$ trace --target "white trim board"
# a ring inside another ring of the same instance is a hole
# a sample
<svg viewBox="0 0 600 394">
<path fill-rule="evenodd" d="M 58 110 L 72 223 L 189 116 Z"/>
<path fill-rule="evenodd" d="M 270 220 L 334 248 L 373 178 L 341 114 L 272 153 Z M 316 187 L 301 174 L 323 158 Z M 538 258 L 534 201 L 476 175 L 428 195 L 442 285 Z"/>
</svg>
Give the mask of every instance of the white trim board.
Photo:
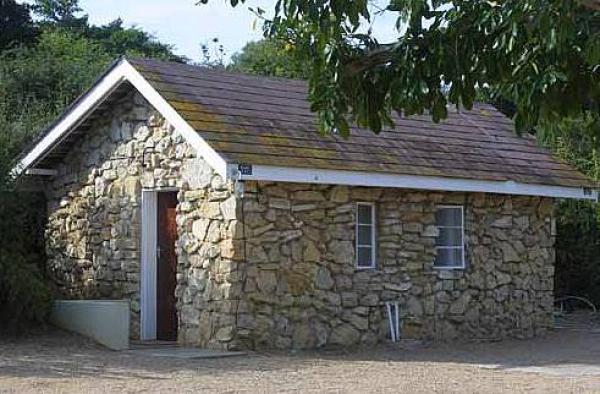
<svg viewBox="0 0 600 394">
<path fill-rule="evenodd" d="M 85 117 L 100 105 L 104 100 L 108 96 L 123 82 L 124 75 L 121 69 L 121 65 L 117 65 L 112 71 L 107 74 L 89 91 L 86 94 L 79 103 L 66 114 L 63 119 L 51 128 L 46 134 L 13 169 L 12 173 L 18 175 L 27 170 L 55 144 L 67 135 L 69 131 L 77 127 Z"/>
<path fill-rule="evenodd" d="M 342 185 L 355 186 L 399 188 L 424 190 L 443 191 L 474 192 L 551 197 L 593 200 L 598 200 L 598 191 L 581 188 L 522 183 L 511 181 L 492 181 L 467 179 L 382 173 L 375 173 L 355 171 L 313 169 L 277 166 L 256 165 L 252 167 L 252 175 L 241 175 L 240 180 L 252 180 Z"/>
<path fill-rule="evenodd" d="M 141 229 L 141 277 L 140 300 L 140 324 L 141 322 L 140 334 L 141 340 L 156 340 L 156 319 L 157 321 L 156 306 L 157 266 L 156 246 L 157 242 L 157 191 L 142 190 Z"/>
<path fill-rule="evenodd" d="M 82 98 L 80 102 L 76 105 L 54 126 L 46 134 L 12 170 L 13 175 L 18 175 L 29 169 L 52 148 L 72 131 L 122 83 L 126 81 L 130 82 L 156 110 L 160 112 L 165 118 L 206 161 L 220 175 L 225 179 L 227 165 L 225 161 L 172 107 L 126 59 L 122 59 L 99 81 Z"/>
<path fill-rule="evenodd" d="M 25 171 L 26 175 L 43 176 L 56 176 L 58 173 L 58 171 L 53 169 L 32 168 L 31 168 Z"/>
</svg>

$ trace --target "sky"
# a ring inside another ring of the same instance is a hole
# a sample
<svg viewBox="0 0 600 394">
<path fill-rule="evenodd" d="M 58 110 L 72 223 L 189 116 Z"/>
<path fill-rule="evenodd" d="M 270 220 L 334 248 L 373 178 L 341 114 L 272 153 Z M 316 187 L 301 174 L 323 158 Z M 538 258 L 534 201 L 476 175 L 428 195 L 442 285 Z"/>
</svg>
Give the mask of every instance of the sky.
<svg viewBox="0 0 600 394">
<path fill-rule="evenodd" d="M 273 9 L 275 0 L 247 0 L 245 4 L 232 9 L 228 0 L 210 0 L 207 5 L 195 5 L 196 0 L 80 0 L 80 5 L 88 15 L 92 24 L 105 24 L 119 17 L 123 19 L 126 26 L 135 25 L 152 34 L 162 42 L 175 45 L 175 52 L 194 60 L 199 60 L 201 56 L 201 45 L 216 37 L 224 47 L 227 57 L 240 50 L 247 42 L 259 40 L 262 36 L 261 23 L 257 21 L 255 27 L 256 16 L 249 11 L 248 7 L 260 7 L 268 11 Z M 393 27 L 394 21 L 389 18 L 380 18 L 374 26 L 375 35 L 383 41 L 391 41 L 394 36 Z"/>
<path fill-rule="evenodd" d="M 270 8 L 273 1 L 263 0 L 250 1 L 245 5 L 234 8 L 228 5 L 225 0 L 212 0 L 206 5 L 195 5 L 196 0 L 80 0 L 80 5 L 88 15 L 92 24 L 105 24 L 119 17 L 123 19 L 126 26 L 135 25 L 152 34 L 162 42 L 175 45 L 175 52 L 194 60 L 199 60 L 201 55 L 201 44 L 209 42 L 213 38 L 217 37 L 224 47 L 228 55 L 240 50 L 246 42 L 259 40 L 262 36 L 259 22 L 253 30 L 253 24 L 256 17 L 248 10 L 248 6 Z"/>
</svg>

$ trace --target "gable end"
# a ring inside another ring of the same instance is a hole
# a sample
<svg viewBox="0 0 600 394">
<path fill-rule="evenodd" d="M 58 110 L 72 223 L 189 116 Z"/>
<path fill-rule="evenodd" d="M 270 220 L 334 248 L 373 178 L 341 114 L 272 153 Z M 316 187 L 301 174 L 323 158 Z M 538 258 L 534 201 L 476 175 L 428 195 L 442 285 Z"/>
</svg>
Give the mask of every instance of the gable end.
<svg viewBox="0 0 600 394">
<path fill-rule="evenodd" d="M 28 151 L 21 158 L 12 171 L 13 175 L 18 176 L 24 174 L 36 175 L 45 174 L 51 174 L 48 169 L 39 169 L 34 167 L 54 149 L 91 114 L 120 86 L 125 82 L 129 82 L 183 137 L 212 168 L 225 179 L 227 171 L 227 163 L 169 104 L 144 78 L 127 60 L 123 58 L 117 62 L 82 96 L 71 107 L 58 121 L 47 130 L 42 138 Z"/>
</svg>

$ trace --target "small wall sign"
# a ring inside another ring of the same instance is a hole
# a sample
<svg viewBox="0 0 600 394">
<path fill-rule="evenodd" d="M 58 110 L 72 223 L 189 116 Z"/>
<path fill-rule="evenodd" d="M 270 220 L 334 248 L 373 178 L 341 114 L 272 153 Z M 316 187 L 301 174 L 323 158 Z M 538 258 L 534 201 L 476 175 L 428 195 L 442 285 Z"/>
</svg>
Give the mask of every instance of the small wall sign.
<svg viewBox="0 0 600 394">
<path fill-rule="evenodd" d="M 253 169 L 252 165 L 248 164 L 239 164 L 238 167 L 238 169 L 241 175 L 253 175 Z"/>
</svg>

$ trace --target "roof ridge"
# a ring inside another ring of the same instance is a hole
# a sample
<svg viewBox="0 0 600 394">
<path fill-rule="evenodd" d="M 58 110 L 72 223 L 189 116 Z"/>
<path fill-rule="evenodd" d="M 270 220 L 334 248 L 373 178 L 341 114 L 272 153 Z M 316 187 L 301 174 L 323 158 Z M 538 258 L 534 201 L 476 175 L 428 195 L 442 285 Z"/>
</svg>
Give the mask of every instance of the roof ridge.
<svg viewBox="0 0 600 394">
<path fill-rule="evenodd" d="M 302 79 L 278 76 L 263 75 L 246 72 L 229 70 L 225 68 L 220 69 L 207 67 L 199 64 L 181 62 L 136 56 L 123 55 L 118 58 L 123 59 L 135 66 L 133 63 L 138 63 L 141 65 L 144 63 L 153 63 L 162 65 L 166 67 L 171 66 L 186 68 L 192 71 L 222 75 L 227 76 L 240 76 L 251 79 L 260 80 L 266 80 L 275 82 L 279 82 L 283 81 L 296 83 L 298 86 L 302 85 L 307 88 L 308 81 Z M 473 110 L 477 106 L 481 106 L 486 107 L 493 111 L 500 113 L 500 111 L 491 104 L 483 101 L 477 101 L 473 103 Z"/>
<path fill-rule="evenodd" d="M 123 58 L 135 66 L 135 63 L 155 63 L 167 66 L 185 67 L 197 71 L 225 75 L 243 76 L 248 78 L 277 81 L 283 81 L 292 82 L 304 85 L 306 85 L 307 81 L 301 79 L 277 76 L 272 76 L 255 74 L 239 71 L 234 71 L 226 69 L 212 68 L 198 64 L 193 64 L 152 58 L 136 57 L 130 57 L 124 56 Z"/>
</svg>

